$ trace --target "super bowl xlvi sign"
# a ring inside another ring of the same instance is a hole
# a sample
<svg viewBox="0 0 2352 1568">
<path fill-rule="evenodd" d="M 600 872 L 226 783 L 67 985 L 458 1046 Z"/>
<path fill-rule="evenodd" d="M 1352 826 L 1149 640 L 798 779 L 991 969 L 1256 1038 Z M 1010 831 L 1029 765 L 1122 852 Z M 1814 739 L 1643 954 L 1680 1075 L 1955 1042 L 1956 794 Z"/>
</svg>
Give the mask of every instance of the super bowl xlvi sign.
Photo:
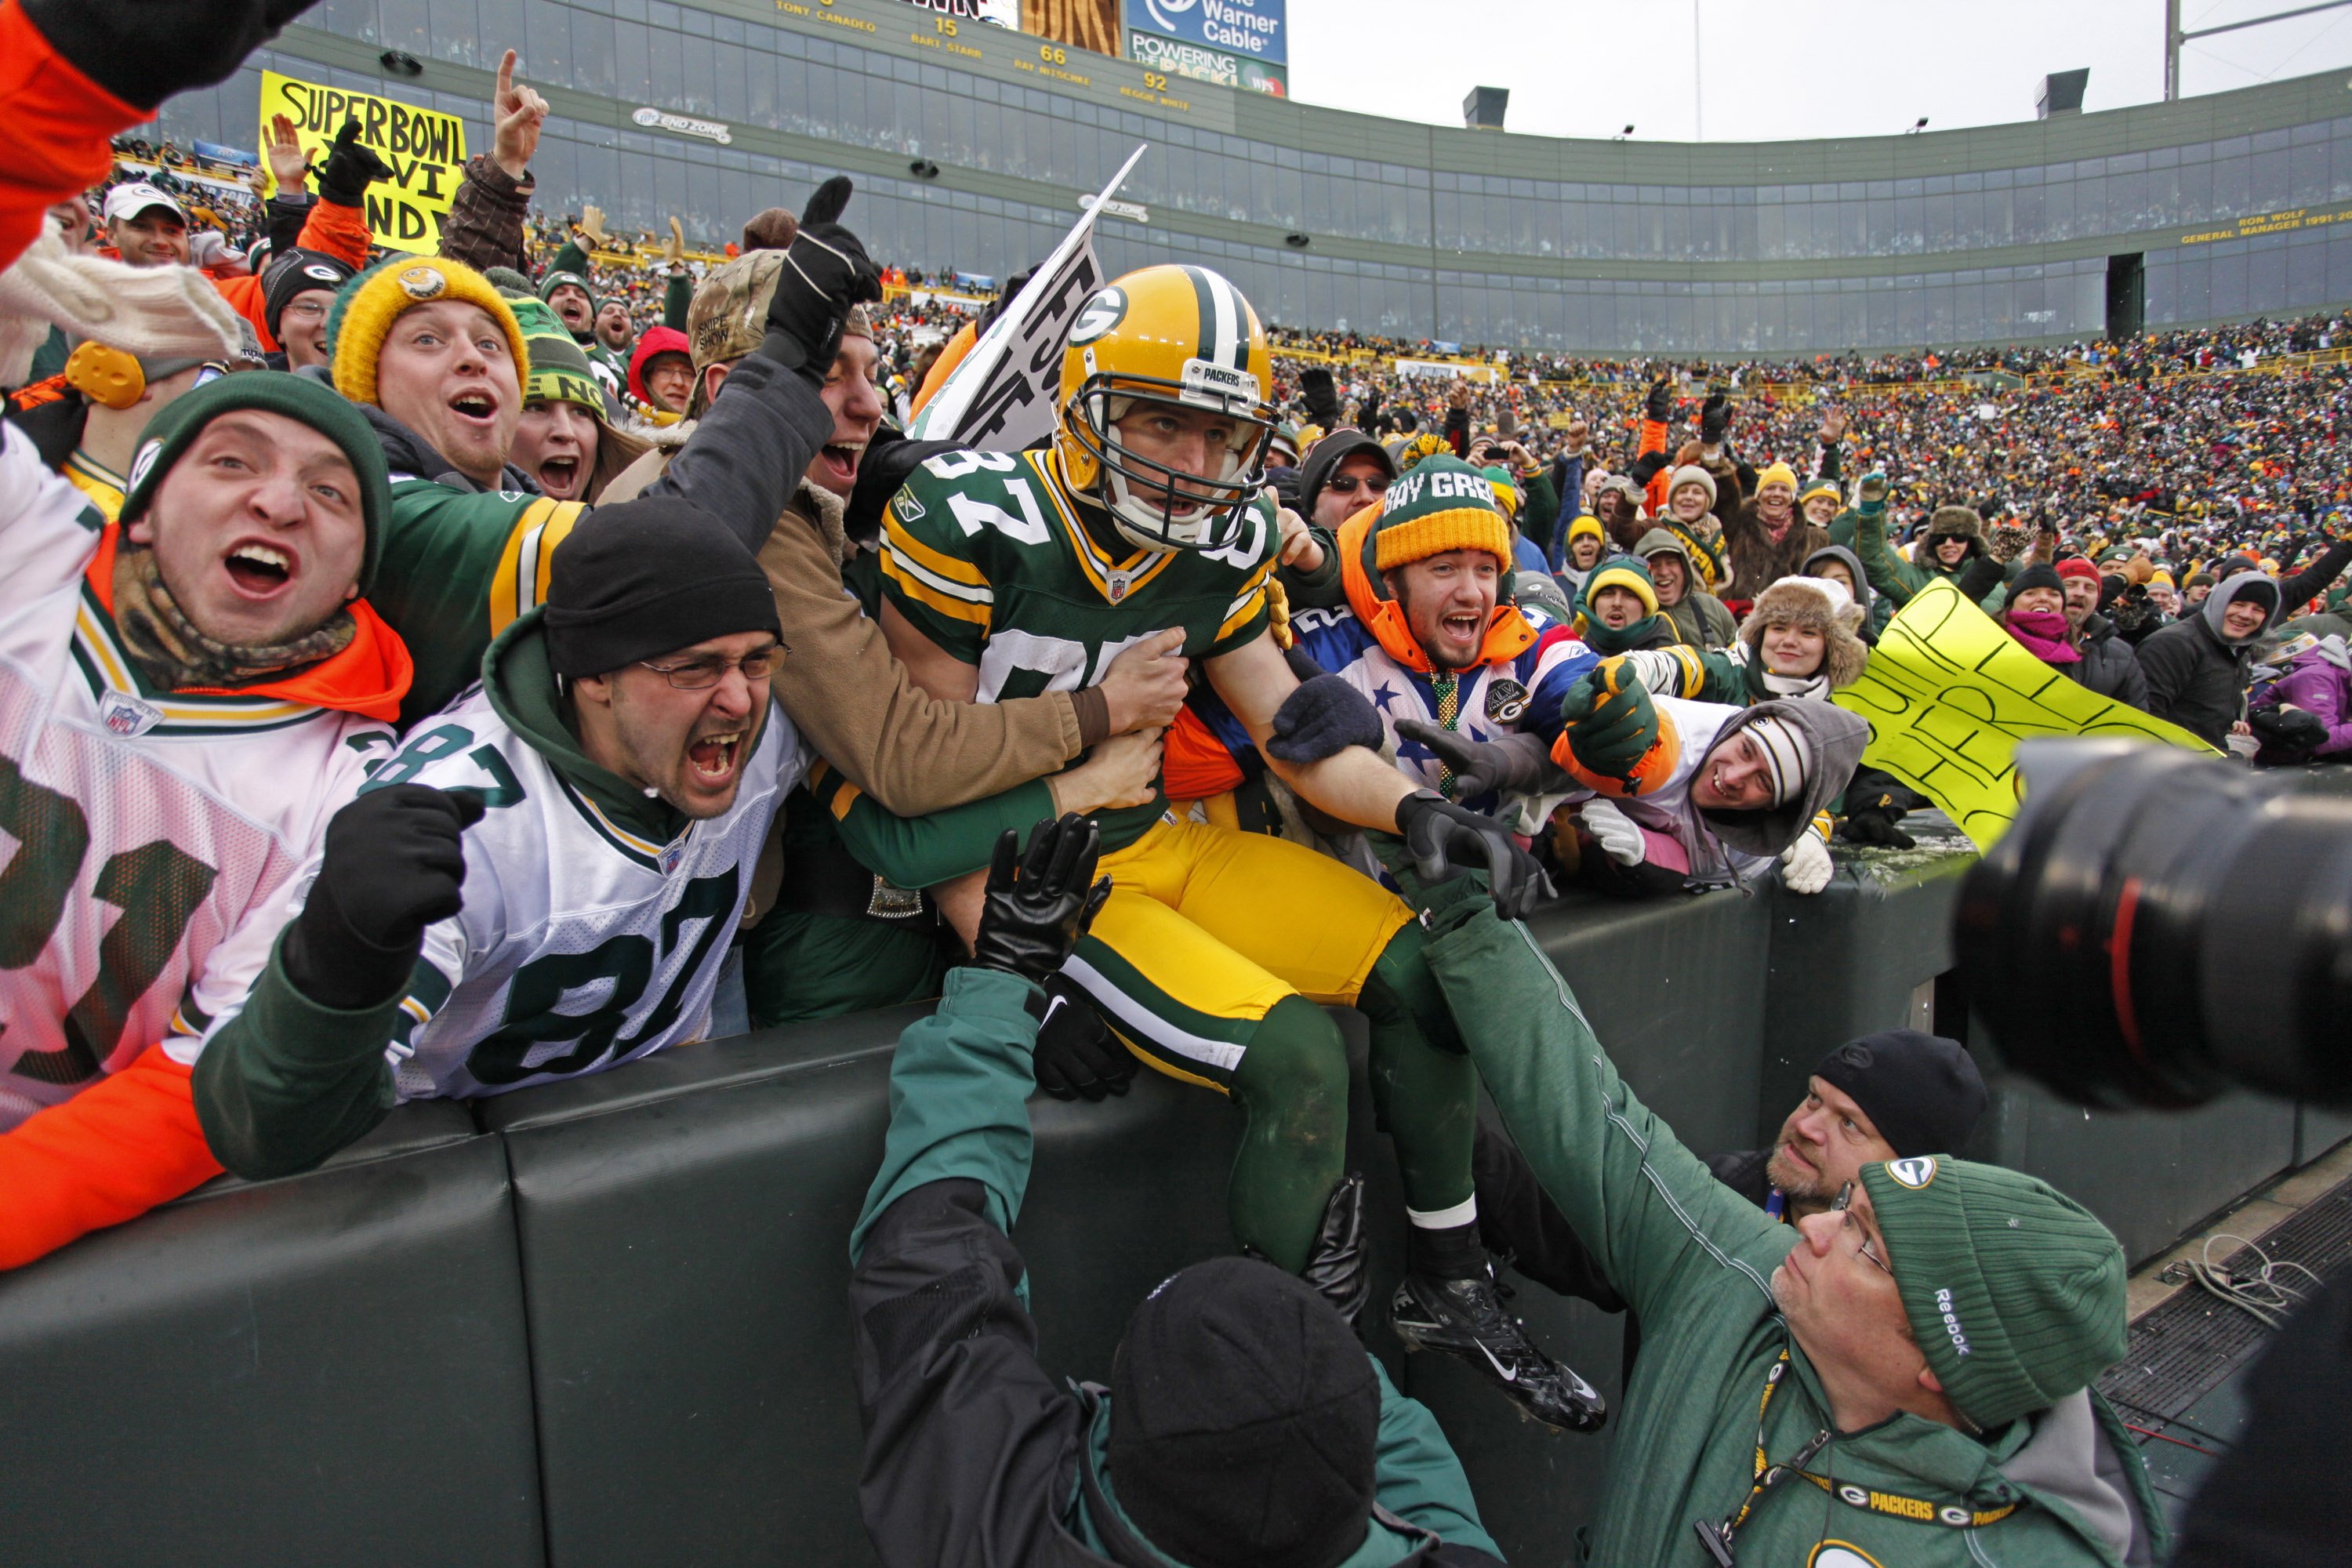
<svg viewBox="0 0 2352 1568">
<path fill-rule="evenodd" d="M 1150 30 L 1181 41 L 1267 63 L 1286 64 L 1286 0 L 1126 0 L 1126 16 L 1130 27 Z"/>
<path fill-rule="evenodd" d="M 632 115 L 633 122 L 642 127 L 662 129 L 675 133 L 704 138 L 723 145 L 732 143 L 730 128 L 724 123 L 680 115 L 648 106 L 636 109 Z"/>
</svg>

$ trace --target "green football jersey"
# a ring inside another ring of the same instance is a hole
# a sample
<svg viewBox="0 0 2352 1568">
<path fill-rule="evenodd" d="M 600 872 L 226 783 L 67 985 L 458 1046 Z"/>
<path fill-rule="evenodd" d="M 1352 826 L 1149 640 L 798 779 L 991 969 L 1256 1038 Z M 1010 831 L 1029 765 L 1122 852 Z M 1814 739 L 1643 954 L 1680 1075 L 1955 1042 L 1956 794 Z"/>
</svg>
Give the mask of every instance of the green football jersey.
<svg viewBox="0 0 2352 1568">
<path fill-rule="evenodd" d="M 1235 651 L 1261 634 L 1270 619 L 1267 591 L 1279 538 L 1271 500 L 1261 496 L 1246 511 L 1237 541 L 1220 552 L 1135 552 L 1115 560 L 1081 524 L 1081 508 L 1102 514 L 1070 492 L 1055 452 L 943 453 L 921 465 L 889 503 L 880 560 L 884 597 L 945 652 L 979 668 L 977 700 L 989 701 L 1096 686 L 1120 651 L 1172 628 L 1184 630 L 1183 655 L 1196 660 Z M 1139 838 L 1166 807 L 1163 794 L 1148 805 L 1097 814 L 1106 851 Z"/>
</svg>

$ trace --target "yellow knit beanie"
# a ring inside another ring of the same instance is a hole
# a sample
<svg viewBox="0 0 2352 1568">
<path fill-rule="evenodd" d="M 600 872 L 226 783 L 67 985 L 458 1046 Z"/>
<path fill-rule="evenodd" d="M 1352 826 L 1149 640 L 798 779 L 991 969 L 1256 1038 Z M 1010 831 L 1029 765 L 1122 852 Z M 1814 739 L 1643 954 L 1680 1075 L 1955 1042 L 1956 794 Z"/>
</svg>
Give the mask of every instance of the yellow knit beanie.
<svg viewBox="0 0 2352 1568">
<path fill-rule="evenodd" d="M 356 403 L 376 405 L 378 362 L 392 323 L 409 308 L 439 300 L 457 300 L 478 306 L 497 321 L 509 344 L 520 387 L 529 383 L 530 359 L 524 331 L 506 299 L 479 273 L 459 262 L 441 258 L 395 255 L 347 282 L 340 291 L 328 326 L 333 385 L 343 396 Z"/>
</svg>

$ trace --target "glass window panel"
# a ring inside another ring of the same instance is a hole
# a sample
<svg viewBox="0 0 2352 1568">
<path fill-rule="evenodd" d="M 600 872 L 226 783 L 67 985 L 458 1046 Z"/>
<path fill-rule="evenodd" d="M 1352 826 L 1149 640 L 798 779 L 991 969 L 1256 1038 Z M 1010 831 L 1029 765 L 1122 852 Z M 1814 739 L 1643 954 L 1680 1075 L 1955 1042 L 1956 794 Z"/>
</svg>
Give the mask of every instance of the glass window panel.
<svg viewBox="0 0 2352 1568">
<path fill-rule="evenodd" d="M 573 82 L 580 90 L 615 97 L 614 25 L 611 18 L 575 10 L 572 17 L 572 41 L 573 52 Z"/>
<path fill-rule="evenodd" d="M 431 32 L 426 0 L 379 0 L 380 24 L 383 33 L 383 40 L 387 47 L 406 51 L 422 58 L 433 57 Z"/>
</svg>

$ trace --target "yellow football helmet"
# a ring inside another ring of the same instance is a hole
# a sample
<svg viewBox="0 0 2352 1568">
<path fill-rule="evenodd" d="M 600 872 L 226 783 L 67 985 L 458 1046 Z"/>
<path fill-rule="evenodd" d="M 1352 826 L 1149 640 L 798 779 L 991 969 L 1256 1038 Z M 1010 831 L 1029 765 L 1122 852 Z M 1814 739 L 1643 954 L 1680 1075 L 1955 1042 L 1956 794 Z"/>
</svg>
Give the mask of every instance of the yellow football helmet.
<svg viewBox="0 0 2352 1568">
<path fill-rule="evenodd" d="M 1240 534 L 1244 511 L 1265 481 L 1265 461 L 1276 430 L 1276 411 L 1265 397 L 1272 384 L 1271 359 L 1261 321 L 1240 291 L 1217 272 L 1190 265 L 1159 265 L 1129 274 L 1094 294 L 1078 311 L 1064 355 L 1056 444 L 1069 482 L 1108 508 L 1120 533 L 1142 549 L 1213 551 L 1229 547 Z M 1139 408 L 1176 415 L 1180 423 L 1161 426 L 1166 443 L 1118 426 Z M 1181 452 L 1192 432 L 1208 437 L 1204 458 L 1217 471 L 1202 473 L 1161 459 Z M 1157 458 L 1138 446 L 1153 446 L 1163 455 Z"/>
</svg>

